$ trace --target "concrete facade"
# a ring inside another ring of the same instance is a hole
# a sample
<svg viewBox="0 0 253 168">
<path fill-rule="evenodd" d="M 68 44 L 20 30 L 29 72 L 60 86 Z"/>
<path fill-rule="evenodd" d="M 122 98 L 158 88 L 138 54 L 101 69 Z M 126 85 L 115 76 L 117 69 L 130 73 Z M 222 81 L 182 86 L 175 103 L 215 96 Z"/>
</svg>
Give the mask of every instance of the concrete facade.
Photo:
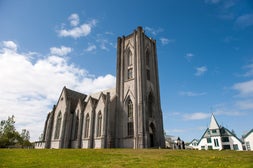
<svg viewBox="0 0 253 168">
<path fill-rule="evenodd" d="M 51 148 L 152 148 L 165 147 L 162 113 L 160 101 L 160 96 L 158 72 L 158 64 L 156 50 L 156 41 L 146 36 L 142 28 L 138 27 L 132 34 L 118 38 L 117 53 L 116 88 L 103 91 L 90 95 L 86 95 L 69 89 L 64 87 L 57 103 L 47 117 L 45 124 L 42 145 L 40 141 L 40 147 Z"/>
</svg>

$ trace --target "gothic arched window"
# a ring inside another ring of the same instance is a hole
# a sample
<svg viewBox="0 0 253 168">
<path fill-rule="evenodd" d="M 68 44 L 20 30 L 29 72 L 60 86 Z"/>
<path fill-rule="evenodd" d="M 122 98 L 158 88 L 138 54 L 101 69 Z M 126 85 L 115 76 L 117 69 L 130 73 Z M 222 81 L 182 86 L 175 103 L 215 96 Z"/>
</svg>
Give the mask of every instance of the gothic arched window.
<svg viewBox="0 0 253 168">
<path fill-rule="evenodd" d="M 146 65 L 149 66 L 150 64 L 150 54 L 148 49 L 146 52 Z"/>
<path fill-rule="evenodd" d="M 152 117 L 153 115 L 153 97 L 151 93 L 150 93 L 148 97 L 148 113 L 149 117 Z"/>
<path fill-rule="evenodd" d="M 90 119 L 89 114 L 87 114 L 85 120 L 85 128 L 84 137 L 87 138 L 89 134 L 89 129 Z"/>
<path fill-rule="evenodd" d="M 74 139 L 75 141 L 77 138 L 78 132 L 79 118 L 80 117 L 76 116 L 75 126 Z"/>
<path fill-rule="evenodd" d="M 60 132 L 61 122 L 62 118 L 61 111 L 60 111 L 57 117 L 55 130 L 55 134 L 54 139 L 59 139 Z"/>
<path fill-rule="evenodd" d="M 97 137 L 100 137 L 101 136 L 102 128 L 102 116 L 101 112 L 98 113 L 97 122 Z"/>
<path fill-rule="evenodd" d="M 133 58 L 131 50 L 129 48 L 127 52 L 128 62 L 128 66 L 131 66 L 133 63 L 133 59 L 132 56 Z"/>
<path fill-rule="evenodd" d="M 129 98 L 128 103 L 128 119 L 132 119 L 133 117 L 133 104 L 131 100 Z"/>
<path fill-rule="evenodd" d="M 128 119 L 127 126 L 127 135 L 129 136 L 133 136 L 134 133 L 132 132 L 134 132 L 133 127 L 133 104 L 131 100 L 129 98 L 127 106 Z"/>
</svg>

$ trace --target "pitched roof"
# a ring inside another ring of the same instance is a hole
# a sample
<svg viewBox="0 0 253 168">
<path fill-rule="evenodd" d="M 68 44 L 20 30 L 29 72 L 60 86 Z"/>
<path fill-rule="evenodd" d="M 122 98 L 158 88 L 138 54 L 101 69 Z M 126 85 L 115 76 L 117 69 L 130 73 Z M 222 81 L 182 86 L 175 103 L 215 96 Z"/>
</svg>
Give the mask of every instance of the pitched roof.
<svg viewBox="0 0 253 168">
<path fill-rule="evenodd" d="M 244 140 L 246 137 L 247 139 L 247 135 L 248 137 L 252 132 L 253 134 L 253 129 L 251 129 L 247 134 L 243 135 Z"/>
<path fill-rule="evenodd" d="M 70 110 L 73 111 L 74 111 L 77 105 L 79 100 L 83 100 L 88 96 L 86 95 L 81 93 L 67 88 L 65 86 L 64 88 L 67 100 L 70 100 L 71 104 Z"/>
<path fill-rule="evenodd" d="M 212 129 L 219 129 L 219 126 L 217 121 L 214 115 L 215 114 L 212 114 L 209 127 L 210 131 Z"/>
</svg>

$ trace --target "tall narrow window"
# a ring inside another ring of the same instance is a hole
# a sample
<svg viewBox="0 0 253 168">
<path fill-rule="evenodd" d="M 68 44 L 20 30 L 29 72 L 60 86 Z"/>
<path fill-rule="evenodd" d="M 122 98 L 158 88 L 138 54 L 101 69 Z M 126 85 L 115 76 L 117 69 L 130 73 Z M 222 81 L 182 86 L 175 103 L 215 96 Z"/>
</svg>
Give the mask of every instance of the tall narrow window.
<svg viewBox="0 0 253 168">
<path fill-rule="evenodd" d="M 80 117 L 76 116 L 75 125 L 74 139 L 75 141 L 77 139 L 78 131 L 79 118 Z"/>
<path fill-rule="evenodd" d="M 127 126 L 128 132 L 128 136 L 133 136 L 133 104 L 131 100 L 129 98 L 128 103 L 128 109 L 127 107 L 128 115 L 128 121 Z"/>
<path fill-rule="evenodd" d="M 130 49 L 128 49 L 128 66 L 131 66 L 133 62 L 132 61 L 132 53 Z"/>
<path fill-rule="evenodd" d="M 102 115 L 100 111 L 97 118 L 97 137 L 100 137 L 101 136 L 102 128 Z"/>
<path fill-rule="evenodd" d="M 133 70 L 134 69 L 130 68 L 128 70 L 128 79 L 132 79 L 133 77 Z"/>
<path fill-rule="evenodd" d="M 87 138 L 88 138 L 89 133 L 89 129 L 90 119 L 89 114 L 86 115 L 85 124 L 85 128 L 84 137 Z"/>
<path fill-rule="evenodd" d="M 61 111 L 60 111 L 57 117 L 56 126 L 55 130 L 55 134 L 54 139 L 59 139 L 60 132 L 61 122 L 62 118 Z"/>
<path fill-rule="evenodd" d="M 151 92 L 148 97 L 148 116 L 151 117 L 153 116 L 153 98 Z"/>
<path fill-rule="evenodd" d="M 151 81 L 150 80 L 150 70 L 148 69 L 146 70 L 147 74 L 147 80 Z"/>
<path fill-rule="evenodd" d="M 147 50 L 146 53 L 146 65 L 149 66 L 150 64 L 150 57 L 149 50 Z"/>
<path fill-rule="evenodd" d="M 133 117 L 133 104 L 131 100 L 129 98 L 128 103 L 128 119 L 132 119 Z"/>
</svg>

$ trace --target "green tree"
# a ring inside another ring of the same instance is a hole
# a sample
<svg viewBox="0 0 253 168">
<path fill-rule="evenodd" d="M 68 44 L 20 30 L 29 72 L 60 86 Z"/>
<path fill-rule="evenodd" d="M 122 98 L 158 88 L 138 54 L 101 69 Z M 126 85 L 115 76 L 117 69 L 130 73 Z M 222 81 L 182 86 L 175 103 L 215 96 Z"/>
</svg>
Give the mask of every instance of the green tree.
<svg viewBox="0 0 253 168">
<path fill-rule="evenodd" d="M 30 135 L 28 130 L 24 129 L 22 131 L 20 135 L 19 132 L 17 132 L 14 125 L 15 123 L 15 118 L 13 114 L 10 118 L 9 116 L 7 120 L 2 120 L 0 123 L 0 148 L 6 148 L 12 146 L 31 146 L 30 139 Z"/>
</svg>

